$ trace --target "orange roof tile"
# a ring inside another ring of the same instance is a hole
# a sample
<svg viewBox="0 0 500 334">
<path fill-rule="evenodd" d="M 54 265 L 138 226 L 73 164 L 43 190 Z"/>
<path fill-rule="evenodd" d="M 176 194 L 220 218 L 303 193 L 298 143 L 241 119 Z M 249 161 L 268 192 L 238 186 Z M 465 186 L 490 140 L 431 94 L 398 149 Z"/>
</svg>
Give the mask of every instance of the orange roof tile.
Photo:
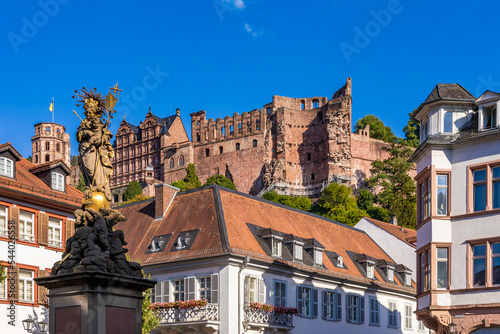
<svg viewBox="0 0 500 334">
<path fill-rule="evenodd" d="M 395 225 L 381 221 L 371 218 L 363 217 L 367 220 L 373 224 L 389 233 L 397 238 L 410 245 L 416 248 L 415 241 L 416 243 L 417 233 L 415 230 Z"/>
</svg>

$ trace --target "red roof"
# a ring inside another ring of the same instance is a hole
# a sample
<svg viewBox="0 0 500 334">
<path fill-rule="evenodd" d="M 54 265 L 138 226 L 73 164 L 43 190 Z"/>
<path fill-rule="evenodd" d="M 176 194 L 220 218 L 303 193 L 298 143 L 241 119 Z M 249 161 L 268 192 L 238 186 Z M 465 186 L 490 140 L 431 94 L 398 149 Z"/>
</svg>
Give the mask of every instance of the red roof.
<svg viewBox="0 0 500 334">
<path fill-rule="evenodd" d="M 416 248 L 415 244 L 417 239 L 417 234 L 416 230 L 411 229 L 385 222 L 370 218 L 365 217 L 365 219 L 380 228 L 384 230 L 395 237 L 408 244 Z"/>
</svg>

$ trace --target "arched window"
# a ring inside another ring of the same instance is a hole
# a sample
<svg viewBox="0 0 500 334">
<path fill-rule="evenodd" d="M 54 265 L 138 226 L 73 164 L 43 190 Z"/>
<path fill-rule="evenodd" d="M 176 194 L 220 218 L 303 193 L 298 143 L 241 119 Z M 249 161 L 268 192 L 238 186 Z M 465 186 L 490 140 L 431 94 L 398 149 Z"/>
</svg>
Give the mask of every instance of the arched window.
<svg viewBox="0 0 500 334">
<path fill-rule="evenodd" d="M 59 152 L 60 152 L 60 145 L 58 142 L 56 145 L 56 151 Z"/>
<path fill-rule="evenodd" d="M 237 151 L 240 150 L 240 143 L 236 143 L 236 149 Z"/>
<path fill-rule="evenodd" d="M 234 125 L 230 125 L 230 135 L 234 135 Z"/>
<path fill-rule="evenodd" d="M 221 130 L 222 137 L 226 138 L 225 137 L 225 127 L 222 127 Z"/>
<path fill-rule="evenodd" d="M 38 164 L 38 156 L 35 156 L 35 164 Z"/>
<path fill-rule="evenodd" d="M 319 101 L 317 100 L 313 100 L 313 108 L 319 108 Z"/>
<path fill-rule="evenodd" d="M 50 143 L 48 142 L 46 142 L 45 147 L 46 150 L 50 150 Z"/>
<path fill-rule="evenodd" d="M 257 147 L 257 141 L 255 138 L 253 141 L 253 147 Z"/>
<path fill-rule="evenodd" d="M 183 155 L 180 155 L 178 162 L 179 166 L 183 166 L 185 164 L 185 160 Z"/>
<path fill-rule="evenodd" d="M 46 132 L 45 130 L 46 134 L 46 135 L 50 135 L 51 129 L 48 125 L 46 128 Z"/>
<path fill-rule="evenodd" d="M 201 139 L 200 137 L 200 133 L 197 133 L 197 142 L 199 143 Z"/>
<path fill-rule="evenodd" d="M 223 146 L 220 146 L 219 149 L 219 154 L 223 154 Z"/>
<path fill-rule="evenodd" d="M 56 133 L 57 137 L 60 137 L 60 129 L 56 129 Z"/>
<path fill-rule="evenodd" d="M 304 110 L 305 110 L 305 102 L 303 99 L 301 102 L 301 109 Z"/>
<path fill-rule="evenodd" d="M 210 155 L 210 149 L 208 148 L 206 148 L 205 154 L 206 152 L 206 157 L 209 157 Z"/>
<path fill-rule="evenodd" d="M 171 159 L 170 157 L 169 164 L 169 165 L 171 169 L 175 167 L 175 161 L 173 157 Z"/>
<path fill-rule="evenodd" d="M 51 155 L 47 154 L 45 156 L 45 162 L 49 162 L 50 160 L 50 156 Z"/>
</svg>

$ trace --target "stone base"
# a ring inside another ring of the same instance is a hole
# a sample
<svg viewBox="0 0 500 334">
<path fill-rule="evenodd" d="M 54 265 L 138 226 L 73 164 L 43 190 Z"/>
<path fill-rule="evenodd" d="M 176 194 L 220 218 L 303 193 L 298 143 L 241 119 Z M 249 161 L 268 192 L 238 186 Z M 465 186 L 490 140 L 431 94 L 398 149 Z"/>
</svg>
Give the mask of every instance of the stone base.
<svg viewBox="0 0 500 334">
<path fill-rule="evenodd" d="M 35 279 L 36 283 L 49 289 L 49 313 L 50 333 L 112 334 L 140 334 L 142 329 L 142 292 L 153 287 L 156 282 L 151 280 L 102 272 L 80 272 L 44 277 Z"/>
</svg>

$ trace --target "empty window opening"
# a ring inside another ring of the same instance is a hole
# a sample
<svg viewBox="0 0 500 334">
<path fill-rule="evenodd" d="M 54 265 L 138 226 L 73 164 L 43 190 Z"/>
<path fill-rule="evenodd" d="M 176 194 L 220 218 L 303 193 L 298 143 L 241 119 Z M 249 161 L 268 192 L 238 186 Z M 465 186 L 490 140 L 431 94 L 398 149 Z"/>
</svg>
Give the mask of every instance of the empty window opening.
<svg viewBox="0 0 500 334">
<path fill-rule="evenodd" d="M 206 153 L 206 157 L 209 157 L 210 155 L 210 149 L 208 148 L 206 148 L 205 153 Z"/>
<path fill-rule="evenodd" d="M 315 175 L 313 172 L 311 175 L 311 181 L 314 181 L 315 179 Z"/>
<path fill-rule="evenodd" d="M 221 130 L 222 137 L 225 137 L 225 127 L 222 127 Z"/>
<path fill-rule="evenodd" d="M 45 147 L 46 150 L 50 150 L 50 143 L 48 142 L 46 142 Z"/>
<path fill-rule="evenodd" d="M 219 149 L 219 154 L 223 154 L 223 146 L 220 146 Z"/>
<path fill-rule="evenodd" d="M 484 129 L 488 129 L 494 127 L 496 127 L 496 108 L 497 110 L 496 105 L 495 106 L 489 107 L 483 107 Z"/>
<path fill-rule="evenodd" d="M 233 135 L 234 133 L 234 126 L 232 125 L 230 125 L 230 135 Z"/>
<path fill-rule="evenodd" d="M 56 151 L 59 152 L 60 152 L 60 145 L 58 142 L 56 145 Z"/>
<path fill-rule="evenodd" d="M 319 106 L 319 101 L 317 100 L 313 100 L 313 108 L 318 108 Z"/>
<path fill-rule="evenodd" d="M 46 154 L 45 158 L 45 162 L 49 162 L 50 160 L 50 155 L 48 154 Z"/>
<path fill-rule="evenodd" d="M 236 143 L 236 149 L 237 151 L 240 150 L 240 143 Z"/>
<path fill-rule="evenodd" d="M 301 102 L 301 110 L 305 110 L 305 102 L 303 99 Z"/>
<path fill-rule="evenodd" d="M 323 116 L 322 112 L 318 112 L 318 120 L 321 121 L 323 120 Z"/>
<path fill-rule="evenodd" d="M 242 124 L 240 123 L 238 123 L 238 131 L 240 135 L 242 132 Z"/>
<path fill-rule="evenodd" d="M 310 161 L 311 159 L 311 153 L 307 153 L 307 160 Z"/>
<path fill-rule="evenodd" d="M 256 131 L 259 131 L 260 127 L 260 120 L 257 120 L 256 123 Z"/>
<path fill-rule="evenodd" d="M 257 141 L 255 138 L 253 141 L 253 147 L 257 147 Z"/>
<path fill-rule="evenodd" d="M 197 137 L 197 142 L 199 143 L 201 139 L 200 136 L 201 138 L 200 133 L 197 133 L 196 139 Z"/>
<path fill-rule="evenodd" d="M 46 132 L 45 130 L 46 134 L 46 135 L 50 135 L 51 131 L 51 128 L 50 127 L 46 127 Z"/>
</svg>

